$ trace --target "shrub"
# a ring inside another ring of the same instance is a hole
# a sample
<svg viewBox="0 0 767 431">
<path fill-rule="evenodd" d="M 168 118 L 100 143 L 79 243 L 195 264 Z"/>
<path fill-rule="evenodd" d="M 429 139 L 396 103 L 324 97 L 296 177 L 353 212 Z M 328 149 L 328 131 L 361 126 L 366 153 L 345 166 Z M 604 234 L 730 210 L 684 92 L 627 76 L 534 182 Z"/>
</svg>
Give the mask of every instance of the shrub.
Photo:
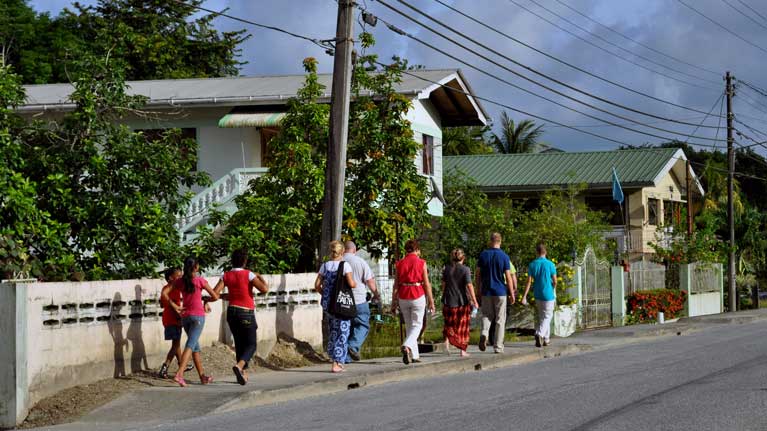
<svg viewBox="0 0 767 431">
<path fill-rule="evenodd" d="M 628 296 L 627 301 L 627 312 L 631 320 L 637 323 L 656 321 L 659 312 L 663 312 L 665 318 L 670 319 L 679 317 L 680 313 L 684 308 L 687 292 L 682 290 L 668 289 L 657 289 L 653 290 L 638 291 Z"/>
</svg>

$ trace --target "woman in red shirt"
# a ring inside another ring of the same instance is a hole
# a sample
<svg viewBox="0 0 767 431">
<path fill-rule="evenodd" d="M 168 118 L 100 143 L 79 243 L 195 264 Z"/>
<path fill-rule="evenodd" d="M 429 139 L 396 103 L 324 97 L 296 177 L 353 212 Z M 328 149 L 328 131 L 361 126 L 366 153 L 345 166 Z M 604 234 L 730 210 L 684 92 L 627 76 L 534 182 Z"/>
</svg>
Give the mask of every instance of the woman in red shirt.
<svg viewBox="0 0 767 431">
<path fill-rule="evenodd" d="M 396 314 L 397 308 L 401 311 L 406 326 L 406 335 L 401 348 L 404 363 L 419 362 L 418 339 L 423 323 L 424 314 L 427 308 L 431 314 L 435 311 L 431 285 L 429 281 L 426 261 L 419 257 L 420 251 L 419 243 L 415 240 L 408 240 L 405 245 L 407 255 L 396 264 L 396 275 L 393 292 L 392 303 L 392 309 Z"/>
<path fill-rule="evenodd" d="M 232 369 L 239 384 L 245 385 L 248 379 L 245 371 L 257 348 L 257 325 L 255 315 L 254 288 L 263 293 L 267 292 L 268 288 L 267 284 L 263 277 L 244 268 L 247 264 L 248 254 L 247 249 L 238 249 L 233 252 L 231 259 L 232 269 L 224 273 L 214 289 L 217 294 L 221 293 L 226 286 L 228 293 L 222 297 L 229 301 L 226 314 L 227 322 L 234 339 L 236 355 L 236 364 Z"/>
</svg>

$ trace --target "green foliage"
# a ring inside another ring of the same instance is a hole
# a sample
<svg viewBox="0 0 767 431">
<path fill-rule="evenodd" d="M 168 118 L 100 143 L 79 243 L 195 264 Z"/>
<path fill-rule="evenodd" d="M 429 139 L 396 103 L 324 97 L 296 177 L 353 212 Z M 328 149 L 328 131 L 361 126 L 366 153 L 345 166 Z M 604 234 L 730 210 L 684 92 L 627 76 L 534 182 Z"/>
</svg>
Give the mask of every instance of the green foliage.
<svg viewBox="0 0 767 431">
<path fill-rule="evenodd" d="M 220 213 L 211 218 L 212 228 L 204 230 L 192 247 L 193 252 L 207 252 L 205 262 L 215 264 L 237 247 L 246 246 L 250 249 L 254 269 L 264 272 L 299 272 L 316 270 L 319 250 L 327 146 L 329 106 L 317 101 L 324 94 L 324 87 L 318 83 L 315 58 L 304 60 L 306 79 L 296 98 L 291 100 L 280 133 L 270 143 L 272 154 L 271 166 L 267 174 L 251 182 L 249 191 L 236 199 L 238 210 L 230 217 Z M 354 100 L 350 110 L 349 143 L 347 158 L 347 181 L 344 206 L 344 239 L 351 238 L 376 257 L 380 257 L 385 249 L 393 249 L 397 238 L 404 244 L 427 219 L 426 194 L 427 184 L 413 163 L 421 145 L 415 141 L 405 114 L 411 107 L 409 100 L 395 92 L 394 88 L 407 64 L 398 60 L 383 70 L 375 71 L 375 57 L 362 55 L 357 60 L 352 81 Z M 361 38 L 367 48 L 373 43 L 372 36 L 364 34 Z"/>
<path fill-rule="evenodd" d="M 178 193 L 180 188 L 207 184 L 207 175 L 192 172 L 197 160 L 187 155 L 196 153 L 196 141 L 182 139 L 178 130 L 169 131 L 159 139 L 150 139 L 118 123 L 129 115 L 142 115 L 143 98 L 126 95 L 124 81 L 120 69 L 105 61 L 86 58 L 73 72 L 77 78 L 71 100 L 77 106 L 59 121 L 26 123 L 7 110 L 0 119 L 0 143 L 5 164 L 0 172 L 0 184 L 10 191 L 1 198 L 3 247 L 10 251 L 2 265 L 4 275 L 28 271 L 34 277 L 50 280 L 77 278 L 100 279 L 118 277 L 138 277 L 152 274 L 160 262 L 172 262 L 178 258 L 178 234 L 175 227 L 176 216 L 189 200 Z M 0 77 L 0 92 L 5 106 L 12 106 L 20 91 L 17 80 L 4 69 Z"/>
<path fill-rule="evenodd" d="M 495 138 L 494 144 L 497 152 L 504 154 L 521 153 L 529 153 L 535 151 L 540 139 L 544 132 L 542 125 L 536 126 L 533 120 L 527 119 L 516 123 L 504 111 L 501 115 L 501 134 Z"/>
<path fill-rule="evenodd" d="M 206 251 L 204 262 L 209 265 L 214 264 L 237 248 L 245 246 L 250 250 L 250 263 L 254 270 L 272 273 L 315 270 L 315 253 L 318 247 L 321 224 L 325 161 L 327 144 L 329 106 L 317 102 L 324 92 L 324 86 L 318 82 L 316 59 L 310 58 L 303 61 L 307 74 L 305 82 L 295 98 L 288 102 L 287 116 L 283 119 L 281 132 L 268 143 L 272 152 L 270 170 L 263 176 L 251 181 L 249 191 L 236 198 L 237 211 L 230 217 L 220 212 L 209 220 L 214 229 L 205 230 L 193 246 L 196 252 Z"/>
<path fill-rule="evenodd" d="M 442 150 L 443 156 L 464 155 L 493 154 L 493 137 L 490 126 L 465 126 L 463 127 L 451 127 L 443 129 L 442 140 Z"/>
<path fill-rule="evenodd" d="M 443 187 L 447 204 L 444 209 L 443 217 L 434 220 L 432 224 L 423 234 L 422 249 L 427 261 L 434 262 L 449 263 L 451 249 L 458 247 L 463 249 L 467 258 L 466 264 L 471 268 L 475 267 L 478 256 L 487 246 L 491 232 L 500 232 L 505 240 L 509 238 L 516 222 L 520 217 L 518 209 L 507 199 L 492 201 L 482 192 L 471 179 L 461 172 L 453 171 L 446 173 L 443 179 Z M 508 241 L 504 240 L 503 248 L 507 249 Z"/>
<path fill-rule="evenodd" d="M 583 186 L 560 190 L 553 190 L 543 194 L 536 208 L 526 209 L 526 202 L 514 201 L 504 198 L 491 200 L 469 179 L 460 172 L 448 172 L 444 179 L 445 196 L 448 203 L 443 218 L 434 220 L 432 226 L 424 231 L 422 247 L 427 258 L 433 261 L 448 262 L 451 249 L 458 247 L 463 248 L 467 257 L 467 264 L 473 268 L 480 252 L 486 248 L 491 232 L 500 232 L 503 238 L 502 248 L 507 252 L 521 274 L 529 262 L 536 258 L 535 245 L 542 241 L 547 244 L 549 258 L 561 262 L 572 261 L 573 252 L 581 255 L 590 244 L 601 257 L 612 257 L 615 244 L 605 243 L 602 234 L 610 228 L 604 213 L 590 210 L 579 197 Z"/>
<path fill-rule="evenodd" d="M 427 201 L 428 180 L 421 175 L 414 161 L 421 147 L 421 143 L 414 140 L 411 125 L 405 116 L 413 105 L 407 97 L 396 92 L 394 86 L 401 81 L 402 71 L 407 69 L 407 62 L 395 58 L 391 64 L 376 73 L 370 73 L 377 61 L 377 56 L 362 54 L 355 66 L 352 83 L 352 92 L 355 101 L 351 108 L 349 128 L 349 141 L 345 203 L 344 237 L 355 241 L 375 258 L 382 257 L 384 250 L 394 250 L 398 239 L 400 248 L 404 247 L 405 241 L 415 237 L 418 230 L 428 222 Z M 363 39 L 363 50 L 374 44 L 372 38 Z"/>
<path fill-rule="evenodd" d="M 573 186 L 563 190 L 555 189 L 543 194 L 537 207 L 530 211 L 521 212 L 513 233 L 509 238 L 510 256 L 523 267 L 536 258 L 535 247 L 538 242 L 546 243 L 549 258 L 561 262 L 572 261 L 574 252 L 578 256 L 582 255 L 588 246 L 592 246 L 597 255 L 603 258 L 612 258 L 615 244 L 604 241 L 603 233 L 610 230 L 606 215 L 597 211 L 590 210 L 579 196 L 585 189 L 585 185 Z"/>
<path fill-rule="evenodd" d="M 112 64 L 125 69 L 125 79 L 133 80 L 231 76 L 237 74 L 240 66 L 238 45 L 247 38 L 243 31 L 221 32 L 214 29 L 212 23 L 216 15 L 199 15 L 193 6 L 201 5 L 204 0 L 189 0 L 184 2 L 149 0 L 101 0 L 94 6 L 85 6 L 75 3 L 74 10 L 67 9 L 54 19 L 47 14 L 37 14 L 22 0 L 8 0 L 0 8 L 0 45 L 6 53 L 7 61 L 19 71 L 25 83 L 70 82 L 68 74 L 83 55 L 112 58 Z"/>
</svg>

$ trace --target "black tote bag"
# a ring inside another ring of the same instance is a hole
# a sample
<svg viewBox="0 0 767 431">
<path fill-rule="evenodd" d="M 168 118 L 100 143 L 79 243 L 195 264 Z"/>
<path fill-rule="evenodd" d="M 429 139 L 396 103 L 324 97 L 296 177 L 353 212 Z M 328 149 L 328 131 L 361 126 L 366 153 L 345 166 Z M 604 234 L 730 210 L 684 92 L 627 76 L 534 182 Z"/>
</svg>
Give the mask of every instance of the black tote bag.
<svg viewBox="0 0 767 431">
<path fill-rule="evenodd" d="M 328 306 L 328 312 L 335 317 L 341 319 L 351 319 L 357 316 L 356 306 L 352 290 L 348 285 L 343 271 L 345 262 L 341 261 L 336 275 L 336 279 L 330 295 Z"/>
</svg>

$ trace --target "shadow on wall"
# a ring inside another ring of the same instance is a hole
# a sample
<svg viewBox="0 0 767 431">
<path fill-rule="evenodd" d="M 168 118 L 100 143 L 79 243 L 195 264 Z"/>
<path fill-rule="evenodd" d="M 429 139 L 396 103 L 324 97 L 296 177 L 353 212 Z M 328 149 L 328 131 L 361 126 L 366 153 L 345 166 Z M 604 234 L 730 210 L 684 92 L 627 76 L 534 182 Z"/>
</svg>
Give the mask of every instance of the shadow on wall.
<svg viewBox="0 0 767 431">
<path fill-rule="evenodd" d="M 143 308 L 142 285 L 135 285 L 135 297 L 131 304 L 130 324 L 127 331 L 126 338 L 131 344 L 131 373 L 136 373 L 149 368 L 143 336 L 142 324 L 143 322 Z"/>
<path fill-rule="evenodd" d="M 126 376 L 124 351 L 128 346 L 128 342 L 123 336 L 123 325 L 122 320 L 124 316 L 121 313 L 124 303 L 119 292 L 116 292 L 112 301 L 110 318 L 107 326 L 114 343 L 114 370 L 113 377 L 117 378 Z"/>
</svg>

